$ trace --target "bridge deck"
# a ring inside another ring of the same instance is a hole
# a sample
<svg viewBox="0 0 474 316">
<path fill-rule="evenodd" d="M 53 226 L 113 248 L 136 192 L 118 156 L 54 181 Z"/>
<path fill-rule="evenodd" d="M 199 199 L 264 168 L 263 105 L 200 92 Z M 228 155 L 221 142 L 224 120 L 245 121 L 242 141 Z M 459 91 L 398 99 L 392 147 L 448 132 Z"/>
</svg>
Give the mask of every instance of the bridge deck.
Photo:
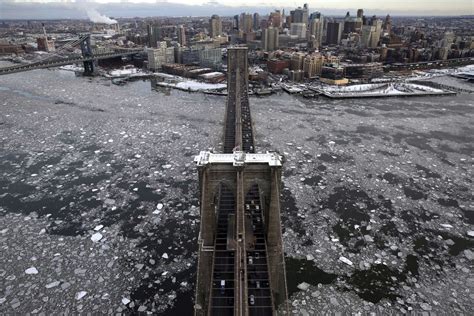
<svg viewBox="0 0 474 316">
<path fill-rule="evenodd" d="M 31 70 L 48 68 L 57 67 L 70 64 L 81 63 L 88 61 L 105 59 L 130 55 L 134 55 L 142 51 L 135 50 L 131 51 L 112 51 L 94 54 L 93 56 L 88 57 L 76 56 L 58 59 L 47 60 L 35 63 L 25 64 L 6 67 L 0 67 L 0 75 L 4 75 L 14 73 L 22 72 Z"/>
<path fill-rule="evenodd" d="M 262 214 L 263 205 L 261 204 L 259 187 L 255 184 L 249 192 L 245 192 L 243 197 L 244 205 L 240 206 L 244 213 L 243 217 L 245 234 L 243 258 L 236 262 L 240 256 L 239 248 L 232 247 L 240 242 L 239 229 L 234 229 L 230 232 L 230 225 L 237 227 L 239 218 L 236 213 L 239 208 L 238 201 L 226 187 L 221 185 L 218 206 L 218 214 L 212 277 L 212 288 L 210 300 L 210 315 L 233 315 L 239 309 L 243 315 L 273 315 L 273 302 L 268 269 L 267 250 L 265 236 L 265 227 Z M 228 76 L 228 94 L 224 133 L 224 142 L 223 149 L 224 153 L 231 153 L 237 148 L 247 153 L 255 153 L 252 123 L 249 104 L 247 81 L 247 64 L 245 63 L 245 69 L 237 67 L 236 71 Z M 232 234 L 235 240 L 229 240 Z M 245 280 L 240 286 L 240 279 Z M 240 276 L 235 273 L 245 273 Z M 236 292 L 246 292 L 241 294 Z"/>
</svg>

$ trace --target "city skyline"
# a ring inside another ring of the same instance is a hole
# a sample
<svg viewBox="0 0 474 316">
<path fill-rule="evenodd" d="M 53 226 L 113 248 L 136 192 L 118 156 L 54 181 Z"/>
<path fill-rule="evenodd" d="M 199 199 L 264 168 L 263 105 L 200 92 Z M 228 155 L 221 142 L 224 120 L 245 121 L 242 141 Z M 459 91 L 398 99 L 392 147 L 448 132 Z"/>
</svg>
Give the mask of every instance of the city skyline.
<svg viewBox="0 0 474 316">
<path fill-rule="evenodd" d="M 223 16 L 230 15 L 240 12 L 257 12 L 261 14 L 267 14 L 275 9 L 282 9 L 289 10 L 307 3 L 311 11 L 321 11 L 328 15 L 344 15 L 348 10 L 353 15 L 358 8 L 363 8 L 369 14 L 383 15 L 388 14 L 395 16 L 444 16 L 467 15 L 473 14 L 472 2 L 468 0 L 457 0 L 448 4 L 444 1 L 386 1 L 382 3 L 372 0 L 363 0 L 356 3 L 342 0 L 328 2 L 310 1 L 294 2 L 290 4 L 284 1 L 261 1 L 255 4 L 245 0 L 231 1 L 227 0 L 215 1 L 199 1 L 183 0 L 165 1 L 143 0 L 97 0 L 93 1 L 83 0 L 39 0 L 21 1 L 0 0 L 0 19 L 56 19 L 60 18 L 73 19 L 87 18 L 87 14 L 82 9 L 84 3 L 97 9 L 100 13 L 116 17 L 177 16 L 204 16 L 218 14 Z"/>
</svg>

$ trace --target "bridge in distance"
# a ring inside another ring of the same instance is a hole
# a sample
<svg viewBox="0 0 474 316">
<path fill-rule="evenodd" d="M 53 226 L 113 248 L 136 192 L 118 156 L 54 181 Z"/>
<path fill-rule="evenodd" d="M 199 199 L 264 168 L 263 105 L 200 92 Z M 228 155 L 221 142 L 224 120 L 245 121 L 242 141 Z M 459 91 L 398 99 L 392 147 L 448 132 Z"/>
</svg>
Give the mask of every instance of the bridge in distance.
<svg viewBox="0 0 474 316">
<path fill-rule="evenodd" d="M 82 54 L 70 55 L 64 58 L 58 57 L 52 59 L 48 59 L 36 62 L 5 67 L 0 67 L 0 75 L 22 72 L 32 70 L 56 67 L 70 64 L 83 63 L 84 65 L 84 74 L 87 75 L 93 74 L 95 70 L 95 64 L 97 60 L 107 59 L 111 58 L 127 56 L 132 56 L 137 54 L 143 52 L 143 49 L 113 48 L 115 49 L 92 49 L 90 43 L 90 38 L 89 34 L 80 36 L 77 40 L 67 44 L 68 47 L 80 46 L 81 48 Z"/>
</svg>

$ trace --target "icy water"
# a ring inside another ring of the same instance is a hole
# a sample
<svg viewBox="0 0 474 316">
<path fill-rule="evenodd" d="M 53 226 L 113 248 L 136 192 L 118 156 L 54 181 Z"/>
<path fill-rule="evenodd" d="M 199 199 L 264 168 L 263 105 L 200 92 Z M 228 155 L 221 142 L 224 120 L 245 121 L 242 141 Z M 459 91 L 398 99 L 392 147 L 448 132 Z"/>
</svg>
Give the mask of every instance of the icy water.
<svg viewBox="0 0 474 316">
<path fill-rule="evenodd" d="M 155 91 L 147 80 L 116 87 L 107 79 L 75 77 L 72 73 L 55 70 L 40 70 L 0 77 L 0 173 L 0 313 L 152 312 L 167 315 L 192 314 L 192 298 L 195 279 L 199 208 L 197 174 L 191 159 L 201 150 L 221 147 L 225 98 L 177 91 Z M 259 150 L 277 150 L 286 156 L 282 195 L 282 215 L 291 311 L 296 314 L 323 312 L 383 312 L 432 311 L 440 313 L 473 313 L 474 286 L 473 267 L 473 180 L 474 108 L 472 95 L 462 94 L 452 97 L 401 98 L 356 100 L 306 99 L 280 94 L 264 98 L 251 98 L 251 109 L 256 131 L 256 145 Z M 310 285 L 305 292 L 296 288 L 303 281 Z"/>
</svg>

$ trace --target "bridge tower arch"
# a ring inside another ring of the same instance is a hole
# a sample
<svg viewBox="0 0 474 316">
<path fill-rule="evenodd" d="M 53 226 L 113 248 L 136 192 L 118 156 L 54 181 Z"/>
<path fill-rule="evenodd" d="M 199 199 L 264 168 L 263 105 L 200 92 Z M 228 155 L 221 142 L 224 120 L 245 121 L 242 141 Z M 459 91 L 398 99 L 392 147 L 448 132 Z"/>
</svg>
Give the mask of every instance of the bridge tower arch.
<svg viewBox="0 0 474 316">
<path fill-rule="evenodd" d="M 85 36 L 85 37 L 81 42 L 81 49 L 83 58 L 89 58 L 93 57 L 93 54 L 90 41 L 90 36 L 89 34 Z M 96 61 L 92 60 L 86 60 L 83 62 L 84 68 L 84 75 L 89 76 L 91 76 L 95 74 L 97 63 L 96 65 Z"/>
</svg>

